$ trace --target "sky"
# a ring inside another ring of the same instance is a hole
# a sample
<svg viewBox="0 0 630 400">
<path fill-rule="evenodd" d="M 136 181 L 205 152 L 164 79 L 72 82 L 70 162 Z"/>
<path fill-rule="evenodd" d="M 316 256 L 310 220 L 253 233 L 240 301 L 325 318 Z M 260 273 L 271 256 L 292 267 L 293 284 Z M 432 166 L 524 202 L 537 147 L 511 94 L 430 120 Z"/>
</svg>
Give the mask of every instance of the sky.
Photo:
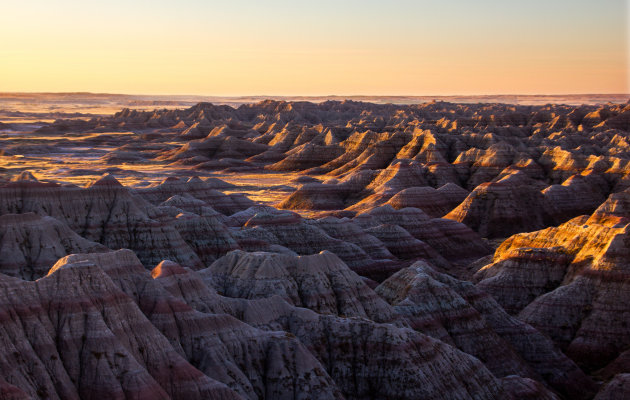
<svg viewBox="0 0 630 400">
<path fill-rule="evenodd" d="M 175 1 L 153 0 L 0 0 L 0 91 L 51 92 L 80 91 L 141 94 L 256 95 L 430 95 L 628 93 L 628 31 L 629 9 L 627 0 L 384 0 L 291 0 L 181 0 Z"/>
</svg>

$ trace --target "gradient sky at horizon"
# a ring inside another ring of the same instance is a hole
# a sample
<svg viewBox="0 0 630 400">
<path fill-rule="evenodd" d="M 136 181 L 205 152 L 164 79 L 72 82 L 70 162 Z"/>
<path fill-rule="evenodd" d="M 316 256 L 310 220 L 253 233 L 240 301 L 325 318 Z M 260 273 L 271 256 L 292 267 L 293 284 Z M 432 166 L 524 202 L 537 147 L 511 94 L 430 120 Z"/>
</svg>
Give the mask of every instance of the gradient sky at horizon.
<svg viewBox="0 0 630 400">
<path fill-rule="evenodd" d="M 534 0 L 522 1 L 488 0 L 415 0 L 346 0 L 292 1 L 280 0 L 180 1 L 4 0 L 0 5 L 0 91 L 79 91 L 148 94 L 258 95 L 414 95 L 628 93 L 628 0 Z"/>
</svg>

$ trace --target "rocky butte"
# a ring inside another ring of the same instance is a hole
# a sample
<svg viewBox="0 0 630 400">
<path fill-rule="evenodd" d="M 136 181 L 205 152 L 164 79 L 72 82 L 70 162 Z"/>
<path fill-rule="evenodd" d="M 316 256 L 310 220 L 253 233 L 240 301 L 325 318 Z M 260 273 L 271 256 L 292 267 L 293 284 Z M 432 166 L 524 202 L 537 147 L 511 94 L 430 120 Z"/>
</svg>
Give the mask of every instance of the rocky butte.
<svg viewBox="0 0 630 400">
<path fill-rule="evenodd" d="M 415 105 L 376 104 L 353 101 L 300 102 L 267 100 L 235 107 L 202 102 L 186 109 L 125 110 L 109 115 L 84 115 L 51 121 L 4 122 L 0 134 L 0 399 L 582 399 L 628 399 L 630 393 L 630 103 L 573 106 L 433 102 Z"/>
</svg>

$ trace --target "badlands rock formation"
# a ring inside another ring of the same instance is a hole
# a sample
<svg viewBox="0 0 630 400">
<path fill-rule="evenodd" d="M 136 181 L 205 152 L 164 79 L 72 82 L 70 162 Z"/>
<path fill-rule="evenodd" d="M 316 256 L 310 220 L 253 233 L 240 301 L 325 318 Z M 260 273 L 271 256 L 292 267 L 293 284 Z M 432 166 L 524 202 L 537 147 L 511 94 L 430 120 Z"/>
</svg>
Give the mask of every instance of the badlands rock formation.
<svg viewBox="0 0 630 400">
<path fill-rule="evenodd" d="M 627 397 L 630 372 L 629 272 L 630 248 L 630 105 L 612 104 L 586 106 L 428 103 L 416 105 L 374 104 L 351 101 L 291 102 L 269 100 L 235 107 L 202 103 L 186 109 L 143 111 L 125 109 L 113 115 L 19 124 L 4 124 L 0 150 L 0 398 L 85 399 L 95 398 L 178 399 L 622 399 Z"/>
<path fill-rule="evenodd" d="M 495 375 L 504 377 L 516 375 L 538 379 L 542 376 L 551 385 L 569 398 L 588 398 L 596 386 L 576 365 L 557 349 L 550 340 L 529 325 L 510 316 L 490 297 L 468 282 L 460 281 L 434 270 L 426 262 L 419 262 L 398 272 L 376 288 L 376 292 L 390 303 L 398 314 L 405 316 L 412 327 L 459 348 L 483 361 Z"/>
<path fill-rule="evenodd" d="M 33 280 L 46 275 L 51 265 L 55 263 L 59 258 L 71 253 L 108 251 L 108 249 L 104 246 L 81 237 L 66 225 L 58 220 L 48 216 L 41 217 L 33 213 L 7 214 L 0 216 L 0 273 L 28 280 Z"/>
<path fill-rule="evenodd" d="M 29 348 L 21 359 L 10 358 L 18 368 L 3 368 L 3 379 L 31 395 L 39 390 L 49 397 L 89 397 L 105 393 L 115 397 L 127 392 L 138 396 L 184 398 L 339 398 L 390 398 L 394 397 L 427 398 L 510 398 L 515 386 L 527 385 L 529 381 L 521 378 L 522 384 L 505 384 L 488 371 L 478 360 L 447 345 L 404 327 L 378 323 L 362 318 L 341 318 L 333 314 L 321 314 L 291 305 L 277 296 L 252 300 L 222 297 L 208 286 L 215 280 L 211 268 L 200 274 L 165 260 L 150 275 L 130 250 L 115 252 L 72 255 L 60 260 L 46 277 L 33 283 L 6 277 L 19 291 L 3 302 L 6 311 L 25 300 L 43 305 L 27 314 L 19 312 L 2 327 L 8 334 L 14 334 L 23 318 L 31 323 L 30 334 L 19 341 Z M 328 295 L 352 305 L 388 311 L 388 305 L 361 283 L 360 279 L 332 255 L 322 254 L 322 258 L 338 265 L 328 267 L 328 275 L 317 275 L 315 286 L 331 278 L 336 293 Z M 53 374 L 67 374 L 66 380 L 39 384 L 24 380 L 22 369 L 33 365 L 29 357 L 57 359 L 58 373 L 42 367 L 41 379 L 48 379 Z M 50 345 L 43 347 L 36 339 L 45 333 L 50 336 Z M 251 265 L 247 253 L 234 253 L 246 265 Z M 79 363 L 94 373 L 77 376 Z M 54 319 L 33 313 L 46 313 L 50 307 L 56 310 Z M 83 341 L 80 352 L 74 351 L 73 340 Z M 61 295 L 58 290 L 66 285 L 76 288 Z M 553 396 L 540 384 L 537 389 L 541 395 Z M 358 291 L 341 292 L 345 285 L 354 286 Z M 70 324 L 60 328 L 56 318 L 61 318 Z M 132 371 L 137 377 L 130 381 L 125 374 Z M 305 278 L 299 270 L 292 275 L 298 279 Z M 92 317 L 79 323 L 84 312 Z M 93 337 L 104 329 L 108 334 Z M 265 259 L 270 255 L 253 255 Z M 306 264 L 314 264 L 307 257 Z"/>
<path fill-rule="evenodd" d="M 628 367 L 618 356 L 629 347 L 627 315 L 630 311 L 628 307 L 628 219 L 630 215 L 626 211 L 630 193 L 626 190 L 612 195 L 590 216 L 577 217 L 557 227 L 513 236 L 501 244 L 490 263 L 482 267 L 475 275 L 479 288 L 491 294 L 509 311 L 546 334 L 570 357 L 588 371 L 605 367 L 610 363 L 608 370 L 618 373 L 628 372 Z M 605 391 L 613 391 L 614 384 Z"/>
<path fill-rule="evenodd" d="M 320 314 L 332 314 L 366 318 L 379 322 L 387 322 L 395 319 L 392 310 L 383 299 L 377 296 L 357 274 L 352 272 L 337 256 L 327 250 L 315 255 L 297 257 L 288 255 L 265 253 L 247 253 L 235 251 L 218 260 L 200 274 L 221 294 L 228 297 L 251 299 L 266 298 L 276 294 L 290 304 L 299 307 L 308 308 Z"/>
<path fill-rule="evenodd" d="M 111 175 L 106 175 L 84 188 L 53 183 L 43 183 L 23 180 L 9 183 L 0 187 L 0 215 L 32 212 L 42 216 L 50 216 L 65 223 L 73 230 L 86 239 L 98 242 L 111 249 L 128 248 L 133 249 L 148 266 L 154 264 L 165 258 L 172 258 L 188 266 L 195 267 L 203 266 L 198 257 L 189 247 L 174 228 L 157 220 L 149 218 L 150 206 L 140 198 L 133 195 Z"/>
</svg>

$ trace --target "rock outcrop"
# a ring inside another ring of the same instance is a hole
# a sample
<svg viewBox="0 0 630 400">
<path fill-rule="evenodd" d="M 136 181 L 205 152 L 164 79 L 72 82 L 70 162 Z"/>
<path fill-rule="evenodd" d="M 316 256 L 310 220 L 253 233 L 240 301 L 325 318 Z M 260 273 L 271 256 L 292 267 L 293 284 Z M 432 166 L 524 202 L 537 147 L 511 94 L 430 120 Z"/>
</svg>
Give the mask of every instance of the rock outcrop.
<svg viewBox="0 0 630 400">
<path fill-rule="evenodd" d="M 358 275 L 351 270 L 335 255 L 327 251 L 308 256 L 294 256 L 266 253 L 245 253 L 241 251 L 235 251 L 218 260 L 200 274 L 210 282 L 219 294 L 229 297 L 250 299 L 265 298 L 276 294 L 294 306 L 308 308 L 321 314 L 328 314 L 366 318 L 379 322 L 391 321 L 394 317 L 392 310 L 381 298 L 376 295 Z"/>
<path fill-rule="evenodd" d="M 0 159 L 0 398 L 329 399 L 492 399 L 625 398 L 630 364 L 629 291 L 630 247 L 630 104 L 564 105 L 457 104 L 439 101 L 421 104 L 373 104 L 355 101 L 264 101 L 236 106 L 200 103 L 186 109 L 124 110 L 109 116 L 52 112 L 53 122 L 0 124 L 4 133 Z"/>
<path fill-rule="evenodd" d="M 219 191 L 219 189 L 228 189 L 234 186 L 215 178 L 213 179 L 202 180 L 197 177 L 192 177 L 187 180 L 171 177 L 164 180 L 159 184 L 150 187 L 134 190 L 138 195 L 144 199 L 155 205 L 159 204 L 166 201 L 173 196 L 185 194 L 193 198 L 204 202 L 207 206 L 224 214 L 229 215 L 247 209 L 255 204 L 245 196 L 236 194 L 226 195 Z"/>
<path fill-rule="evenodd" d="M 104 296 L 95 285 L 117 301 L 118 307 L 106 307 L 96 312 L 118 328 L 111 330 L 115 334 L 128 333 L 129 339 L 121 345 L 119 356 L 143 361 L 138 368 L 148 370 L 147 379 L 153 384 L 154 396 L 195 398 L 199 395 L 214 398 L 299 398 L 316 396 L 320 398 L 390 398 L 394 397 L 457 398 L 499 398 L 511 395 L 512 386 L 499 381 L 477 360 L 443 343 L 406 328 L 376 323 L 364 318 L 341 318 L 333 314 L 325 315 L 291 305 L 272 293 L 268 297 L 255 300 L 221 297 L 208 286 L 214 278 L 208 269 L 200 274 L 168 261 L 163 262 L 150 274 L 129 250 L 108 253 L 73 255 L 60 260 L 45 279 L 24 285 L 40 285 L 45 283 L 66 284 L 53 278 L 67 271 L 90 275 L 79 278 L 75 286 L 84 297 L 82 286 L 90 284 L 90 297 L 96 299 Z M 179 384 L 172 379 L 165 381 L 152 367 L 164 365 L 153 360 L 171 354 L 173 370 L 180 371 L 179 380 L 191 378 L 191 383 Z M 347 268 L 340 264 L 328 271 L 339 277 L 346 275 L 338 284 L 353 282 L 359 293 L 371 289 L 361 285 Z M 362 304 L 352 291 L 347 293 L 347 303 L 368 306 L 378 299 L 372 292 L 372 300 L 364 299 Z M 103 354 L 98 359 L 108 359 L 111 341 L 97 341 Z M 96 364 L 85 364 L 84 377 L 107 376 L 90 374 Z M 101 378 L 98 382 L 108 391 L 112 381 Z M 244 262 L 253 260 L 245 253 L 233 253 Z M 339 260 L 327 254 L 318 255 L 338 265 Z M 87 385 L 84 396 L 89 396 L 97 386 Z M 127 312 L 131 312 L 122 322 L 119 318 Z M 82 331 L 74 329 L 72 335 L 80 335 Z M 381 306 L 387 308 L 387 304 L 381 300 Z M 242 321 L 225 314 L 232 314 Z M 84 345 L 84 351 L 92 350 Z"/>
<path fill-rule="evenodd" d="M 509 312 L 518 313 L 519 318 L 546 333 L 572 358 L 589 370 L 603 367 L 617 357 L 629 344 L 626 339 L 628 330 L 625 318 L 627 299 L 627 281 L 628 225 L 622 222 L 627 218 L 617 205 L 623 195 L 614 194 L 590 217 L 586 216 L 578 217 L 556 228 L 512 236 L 498 248 L 491 263 L 481 268 L 476 275 L 479 287 L 493 295 Z"/>
<path fill-rule="evenodd" d="M 0 349 L 0 372 L 3 380 L 32 398 L 71 399 L 102 397 L 121 398 L 178 398 L 182 399 L 205 398 L 238 399 L 237 395 L 225 385 L 204 375 L 190 364 L 171 346 L 166 338 L 150 323 L 130 297 L 126 296 L 101 269 L 89 262 L 60 264 L 46 277 L 32 283 L 0 275 L 2 290 L 2 337 L 6 339 Z"/>
<path fill-rule="evenodd" d="M 113 283 L 111 291 L 135 306 L 135 319 L 146 322 L 138 326 L 128 322 L 132 329 L 139 329 L 144 340 L 152 340 L 151 335 L 161 338 L 154 346 L 138 346 L 139 357 L 155 356 L 166 350 L 177 355 L 179 362 L 195 373 L 199 382 L 209 381 L 218 386 L 235 398 L 305 398 L 308 392 L 294 393 L 293 387 L 309 387 L 314 395 L 323 398 L 341 398 L 338 389 L 321 365 L 298 340 L 281 332 L 266 332 L 241 322 L 225 313 L 205 313 L 196 311 L 180 299 L 176 298 L 160 285 L 142 265 L 131 251 L 122 250 L 112 253 L 71 255 L 59 261 L 53 270 L 62 269 L 69 265 L 91 264 Z M 166 374 L 166 382 L 171 384 L 178 390 L 191 393 L 189 398 L 194 398 L 197 383 L 193 381 L 189 386 L 178 384 L 167 377 L 174 371 L 180 371 L 176 366 L 163 370 L 168 363 L 157 363 Z M 173 273 L 171 266 L 183 267 L 165 260 L 153 273 L 157 278 Z M 202 393 L 202 398 L 215 398 L 212 393 Z M 123 323 L 112 316 L 113 323 Z"/>
<path fill-rule="evenodd" d="M 408 268 L 401 270 L 376 288 L 376 292 L 394 306 L 395 311 L 406 318 L 412 328 L 453 345 L 481 360 L 498 377 L 517 375 L 527 378 L 538 379 L 542 376 L 553 388 L 569 398 L 588 398 L 593 395 L 596 386 L 576 365 L 557 349 L 549 339 L 530 326 L 509 315 L 491 298 L 468 282 L 460 281 L 436 271 L 424 262 L 418 262 Z"/>
<path fill-rule="evenodd" d="M 347 398 L 433 397 L 446 395 L 455 398 L 473 396 L 485 397 L 496 390 L 492 381 L 481 393 L 475 386 L 481 377 L 475 372 L 469 381 L 474 383 L 467 395 L 459 391 L 459 378 L 446 378 L 454 388 L 445 388 L 433 374 L 443 368 L 453 348 L 436 341 L 423 342 L 417 340 L 426 336 L 389 324 L 377 324 L 359 316 L 372 306 L 377 306 L 382 317 L 391 313 L 391 308 L 377 297 L 367 286 L 361 285 L 344 264 L 327 254 L 290 259 L 289 270 L 278 264 L 285 257 L 267 254 L 248 254 L 235 252 L 218 261 L 206 270 L 195 272 L 172 266 L 167 273 L 163 268 L 157 277 L 170 292 L 180 296 L 200 311 L 215 310 L 218 302 L 216 295 L 208 291 L 208 286 L 226 287 L 225 273 L 230 272 L 229 279 L 241 290 L 228 286 L 227 290 L 248 297 L 255 297 L 259 300 L 230 299 L 231 312 L 247 323 L 267 329 L 287 331 L 297 336 L 326 366 Z M 296 300 L 311 290 L 307 288 L 293 288 L 289 283 L 309 277 L 316 277 L 301 282 L 310 287 L 330 283 L 332 291 L 325 289 L 328 301 L 317 301 L 309 296 Z M 276 295 L 291 298 L 325 314 L 316 314 L 311 311 L 292 307 Z M 290 266 L 306 262 L 313 267 L 303 272 Z M 319 270 L 315 265 L 321 258 L 334 262 Z M 433 366 L 430 373 L 423 367 L 429 354 Z M 351 282 L 355 290 L 341 291 L 336 290 Z M 399 347 L 414 343 L 403 357 Z M 340 318 L 336 316 L 342 310 L 355 318 Z M 279 276 L 288 277 L 289 285 L 279 283 Z M 436 382 L 446 392 L 434 394 Z M 468 369 L 468 357 L 461 360 L 463 369 Z M 340 309 L 329 307 L 330 301 L 337 301 Z M 374 385 L 371 380 L 378 378 L 382 384 Z M 424 353 L 429 343 L 434 350 Z M 501 397 L 511 394 L 500 389 Z M 217 283 L 214 269 L 220 273 Z M 394 360 L 388 357 L 398 353 Z M 312 270 L 320 272 L 312 276 Z M 296 292 L 298 296 L 286 296 Z M 424 349 L 420 354 L 416 349 Z"/>
<path fill-rule="evenodd" d="M 465 224 L 485 237 L 496 238 L 503 238 L 519 232 L 536 230 L 553 224 L 557 221 L 554 217 L 556 213 L 541 191 L 544 187 L 520 173 L 509 175 L 495 182 L 483 183 L 476 187 L 466 199 L 456 208 L 449 213 L 445 217 Z"/>
<path fill-rule="evenodd" d="M 415 238 L 427 244 L 441 256 L 451 263 L 457 266 L 466 264 L 490 253 L 490 248 L 476 233 L 463 224 L 450 220 L 430 217 L 421 210 L 416 208 L 407 208 L 396 210 L 388 205 L 373 209 L 367 213 L 359 214 L 353 220 L 365 229 L 374 228 L 383 224 L 396 225 L 404 229 Z"/>
<path fill-rule="evenodd" d="M 402 190 L 392 197 L 387 203 L 396 209 L 412 207 L 421 209 L 430 216 L 438 218 L 447 214 L 468 197 L 468 192 L 464 189 L 454 184 L 450 183 L 436 189 L 429 186 L 419 187 L 410 187 Z"/>
<path fill-rule="evenodd" d="M 33 213 L 7 214 L 0 216 L 0 273 L 28 280 L 34 280 L 46 275 L 51 267 L 59 258 L 72 253 L 108 251 L 106 247 L 97 243 L 89 241 L 80 236 L 60 221 L 48 216 L 41 217 Z"/>
<path fill-rule="evenodd" d="M 86 239 L 100 243 L 110 249 L 130 248 L 136 252 L 145 265 L 150 266 L 166 258 L 171 258 L 185 265 L 198 268 L 203 265 L 198 257 L 186 243 L 174 227 L 149 217 L 150 205 L 132 194 L 111 175 L 106 175 L 85 188 L 63 186 L 59 184 L 21 181 L 10 183 L 0 187 L 0 215 L 32 212 L 42 216 L 51 216 L 66 224 L 75 232 Z"/>
</svg>

